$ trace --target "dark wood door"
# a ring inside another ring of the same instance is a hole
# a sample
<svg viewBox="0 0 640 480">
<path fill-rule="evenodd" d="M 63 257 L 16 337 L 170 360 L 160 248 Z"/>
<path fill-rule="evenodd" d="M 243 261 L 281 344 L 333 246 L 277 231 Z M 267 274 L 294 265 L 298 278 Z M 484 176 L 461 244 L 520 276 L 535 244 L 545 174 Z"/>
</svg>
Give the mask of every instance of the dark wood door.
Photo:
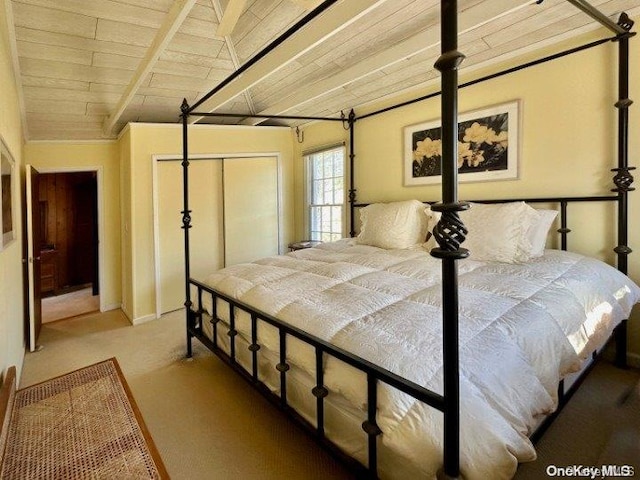
<svg viewBox="0 0 640 480">
<path fill-rule="evenodd" d="M 69 280 L 71 285 L 81 285 L 92 283 L 95 279 L 97 234 L 96 224 L 97 198 L 97 186 L 94 172 L 75 174 L 74 182 L 68 182 L 73 185 L 70 192 L 72 199 L 71 206 L 73 212 L 69 240 Z"/>
<path fill-rule="evenodd" d="M 42 243 L 41 220 L 39 196 L 39 172 L 30 165 L 26 165 L 26 183 L 27 233 L 28 255 L 27 261 L 29 276 L 28 286 L 29 294 L 29 312 L 28 316 L 29 346 L 30 351 L 36 351 L 36 343 L 40 332 L 42 321 L 41 296 L 41 247 Z"/>
<path fill-rule="evenodd" d="M 97 181 L 96 172 L 58 172 L 56 173 L 43 173 L 39 178 L 40 207 L 44 212 L 42 223 L 42 247 L 44 251 L 55 251 L 55 283 L 53 292 L 57 295 L 92 283 L 94 296 L 99 294 L 98 273 L 98 236 Z M 43 262 L 43 270 L 47 269 L 47 264 Z"/>
</svg>

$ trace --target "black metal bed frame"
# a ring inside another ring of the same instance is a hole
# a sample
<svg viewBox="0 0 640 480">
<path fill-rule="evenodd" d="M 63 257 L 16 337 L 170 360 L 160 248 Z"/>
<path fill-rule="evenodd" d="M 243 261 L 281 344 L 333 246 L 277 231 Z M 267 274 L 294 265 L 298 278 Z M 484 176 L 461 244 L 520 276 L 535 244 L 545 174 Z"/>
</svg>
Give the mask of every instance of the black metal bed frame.
<svg viewBox="0 0 640 480">
<path fill-rule="evenodd" d="M 614 104 L 618 111 L 617 167 L 612 169 L 615 195 L 601 196 L 485 200 L 485 204 L 512 201 L 560 204 L 561 248 L 566 250 L 568 233 L 567 208 L 569 203 L 584 202 L 615 202 L 617 206 L 617 268 L 626 275 L 628 255 L 632 252 L 628 245 L 628 193 L 633 190 L 632 168 L 628 163 L 629 97 L 629 39 L 635 35 L 631 30 L 633 23 L 624 12 L 616 24 L 584 0 L 566 0 L 613 32 L 615 36 L 600 40 L 459 85 L 457 71 L 465 56 L 458 51 L 457 0 L 441 0 L 441 55 L 434 65 L 441 73 L 441 91 L 373 112 L 358 118 L 352 109 L 348 117 L 321 117 L 198 112 L 196 108 L 239 76 L 338 0 L 326 0 L 252 58 L 191 107 L 184 99 L 181 108 L 183 131 L 183 197 L 182 226 L 184 232 L 187 357 L 192 357 L 192 338 L 196 338 L 240 373 L 261 392 L 313 434 L 315 439 L 362 475 L 377 478 L 377 437 L 382 433 L 376 422 L 377 384 L 383 382 L 443 412 L 444 416 L 444 466 L 439 477 L 450 479 L 460 478 L 459 358 L 458 345 L 458 280 L 457 261 L 466 258 L 470 252 L 461 247 L 467 231 L 458 214 L 469 207 L 469 203 L 459 201 L 457 187 L 457 145 L 458 89 L 612 41 L 618 42 L 618 101 Z M 349 172 L 350 236 L 355 236 L 355 209 L 365 205 L 356 203 L 355 172 L 355 137 L 354 128 L 356 121 L 433 97 L 441 94 L 442 140 L 442 201 L 432 205 L 432 209 L 442 213 L 442 218 L 433 231 L 439 247 L 432 249 L 431 255 L 442 260 L 443 322 L 443 355 L 444 387 L 442 396 L 412 382 L 225 295 L 190 277 L 189 232 L 191 221 L 188 196 L 189 182 L 188 121 L 190 117 L 231 117 L 339 121 L 348 126 L 350 143 L 349 156 Z M 329 393 L 324 383 L 322 364 L 328 354 L 364 372 L 367 377 L 367 419 L 361 425 L 368 437 L 368 459 L 366 468 L 347 456 L 326 437 L 324 429 L 324 399 Z M 311 392 L 317 398 L 315 426 L 306 420 L 289 405 L 287 398 L 287 340 L 288 336 L 300 339 L 315 349 L 316 361 L 316 385 Z M 276 395 L 259 380 L 257 322 L 264 322 L 278 329 L 280 342 L 279 354 L 280 394 Z M 239 364 L 236 349 L 236 309 L 247 312 L 251 319 L 251 373 Z M 218 298 L 229 304 L 229 353 L 219 346 L 217 326 L 220 320 L 216 311 Z M 627 319 L 615 329 L 616 364 L 626 367 Z M 213 338 L 209 339 L 202 328 L 205 318 L 203 307 L 203 294 L 211 295 L 214 310 L 212 317 Z M 563 382 L 559 386 L 560 404 L 557 412 L 538 428 L 531 437 L 535 442 L 578 386 L 579 379 L 568 392 L 564 393 Z M 191 298 L 192 285 L 197 290 L 197 304 L 195 308 Z"/>
</svg>

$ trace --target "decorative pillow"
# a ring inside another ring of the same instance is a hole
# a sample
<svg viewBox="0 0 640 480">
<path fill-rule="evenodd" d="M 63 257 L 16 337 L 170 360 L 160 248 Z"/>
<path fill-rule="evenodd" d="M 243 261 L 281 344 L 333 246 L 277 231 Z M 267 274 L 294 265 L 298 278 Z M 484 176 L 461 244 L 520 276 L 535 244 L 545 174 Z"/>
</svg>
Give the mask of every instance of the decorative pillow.
<svg viewBox="0 0 640 480">
<path fill-rule="evenodd" d="M 357 243 L 388 249 L 401 249 L 425 242 L 428 225 L 428 218 L 425 212 L 425 205 L 417 199 L 399 202 L 371 204 L 361 209 L 361 231 L 357 238 Z"/>
<path fill-rule="evenodd" d="M 460 212 L 460 217 L 468 230 L 467 238 L 462 246 L 470 251 L 470 259 L 484 261 L 494 261 L 508 263 L 520 263 L 528 261 L 531 257 L 532 246 L 528 233 L 532 224 L 537 221 L 540 215 L 536 210 L 523 202 L 513 202 L 500 204 L 472 204 L 469 210 Z"/>
<path fill-rule="evenodd" d="M 425 243 L 421 246 L 425 249 L 429 251 L 434 248 L 439 246 L 433 235 L 433 230 L 436 225 L 439 221 L 441 217 L 441 212 L 433 211 L 428 205 L 425 209 L 425 213 L 428 219 L 428 225 Z"/>
<path fill-rule="evenodd" d="M 527 234 L 532 247 L 531 250 L 531 258 L 539 257 L 543 255 L 549 230 L 555 219 L 559 211 L 553 210 L 538 209 L 539 218 L 530 227 Z"/>
</svg>

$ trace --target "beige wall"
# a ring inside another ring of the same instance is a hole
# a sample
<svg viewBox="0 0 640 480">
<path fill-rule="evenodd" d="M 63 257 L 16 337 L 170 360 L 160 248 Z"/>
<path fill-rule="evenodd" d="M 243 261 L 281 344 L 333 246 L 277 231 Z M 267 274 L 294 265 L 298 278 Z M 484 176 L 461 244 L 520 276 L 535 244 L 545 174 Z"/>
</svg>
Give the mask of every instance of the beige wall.
<svg viewBox="0 0 640 480">
<path fill-rule="evenodd" d="M 129 124 L 130 155 L 127 164 L 122 166 L 123 196 L 123 229 L 130 232 L 130 245 L 124 242 L 126 250 L 122 256 L 131 263 L 123 267 L 125 272 L 131 269 L 132 289 L 123 293 L 125 299 L 131 298 L 132 305 L 127 305 L 126 313 L 135 324 L 156 317 L 154 249 L 153 236 L 154 232 L 153 215 L 152 155 L 182 155 L 182 129 L 180 125 Z M 278 152 L 281 160 L 283 235 L 285 244 L 293 239 L 293 172 L 292 138 L 290 129 L 274 127 L 238 127 L 197 125 L 189 128 L 189 146 L 191 154 L 210 154 L 217 157 L 227 154 L 244 154 Z M 181 223 L 181 216 L 177 216 L 176 221 Z"/>
<path fill-rule="evenodd" d="M 28 142 L 24 148 L 25 164 L 30 164 L 43 172 L 95 170 L 99 172 L 99 186 L 102 196 L 99 206 L 101 221 L 100 227 L 101 250 L 102 256 L 100 260 L 101 278 L 100 292 L 102 309 L 107 310 L 119 308 L 121 303 L 121 274 L 120 231 L 119 150 L 116 142 L 63 143 L 39 142 Z"/>
<path fill-rule="evenodd" d="M 608 43 L 597 48 L 460 90 L 460 113 L 517 99 L 521 100 L 521 127 L 520 174 L 517 180 L 460 184 L 459 195 L 461 199 L 590 195 L 608 195 L 613 186 L 611 168 L 616 166 L 617 111 L 612 105 L 617 101 L 616 44 Z M 403 127 L 439 118 L 440 97 L 432 99 L 357 122 L 355 130 L 356 182 L 359 202 L 387 201 L 405 199 L 440 200 L 440 185 L 403 187 Z M 601 255 L 612 261 L 611 250 L 616 243 L 614 223 L 614 206 L 588 204 L 573 209 L 569 247 L 584 253 Z M 315 123 L 304 129 L 305 143 L 296 145 L 296 157 L 303 149 L 347 139 L 348 134 L 340 124 Z M 631 192 L 629 218 L 631 222 L 629 245 L 636 251 L 629 258 L 629 275 L 640 284 L 640 229 L 636 222 L 640 217 L 640 192 Z M 640 55 L 640 41 L 633 39 L 631 53 L 631 77 L 630 98 L 640 99 L 640 65 L 636 60 Z M 638 166 L 640 137 L 634 134 L 640 123 L 640 108 L 637 103 L 631 107 L 630 164 Z M 296 230 L 298 237 L 303 238 L 302 205 L 303 171 L 299 161 L 296 165 Z M 636 356 L 640 354 L 640 315 L 636 312 L 632 318 L 630 347 Z M 590 35 L 573 44 L 581 44 L 596 37 Z M 416 93 L 413 98 L 430 92 Z M 462 83 L 472 77 L 461 77 Z M 370 110 L 356 112 L 360 116 Z"/>
<path fill-rule="evenodd" d="M 121 202 L 120 203 L 121 224 L 120 229 L 121 251 L 121 277 L 122 303 L 121 308 L 128 318 L 133 318 L 132 306 L 133 304 L 133 296 L 132 281 L 133 275 L 131 255 L 131 193 L 131 137 L 130 130 L 126 129 L 120 137 L 118 142 L 120 158 L 120 178 L 119 189 Z"/>
<path fill-rule="evenodd" d="M 23 137 L 19 104 L 17 100 L 18 96 L 14 78 L 5 15 L 0 14 L 0 134 L 5 144 L 15 160 L 12 202 L 16 211 L 13 217 L 15 240 L 0 252 L 0 374 L 3 374 L 7 366 L 16 365 L 19 376 L 22 366 L 25 342 L 24 327 L 24 309 L 22 250 L 23 244 L 21 202 L 21 179 L 24 170 L 22 156 L 22 141 Z M 0 11 L 5 12 L 5 0 L 0 0 Z"/>
</svg>

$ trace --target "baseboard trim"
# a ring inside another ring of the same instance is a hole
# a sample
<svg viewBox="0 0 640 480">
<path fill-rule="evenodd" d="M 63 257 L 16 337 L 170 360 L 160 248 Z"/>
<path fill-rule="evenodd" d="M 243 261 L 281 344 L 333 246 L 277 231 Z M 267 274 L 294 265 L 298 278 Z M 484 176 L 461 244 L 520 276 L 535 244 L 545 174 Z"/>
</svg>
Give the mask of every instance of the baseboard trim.
<svg viewBox="0 0 640 480">
<path fill-rule="evenodd" d="M 132 320 L 132 324 L 134 325 L 138 325 L 154 320 L 156 320 L 156 315 L 154 314 L 150 314 L 142 317 L 139 317 Z"/>
<path fill-rule="evenodd" d="M 105 312 L 121 309 L 121 304 L 108 304 L 110 305 L 105 305 L 101 310 L 101 312 Z"/>
<path fill-rule="evenodd" d="M 119 307 L 127 319 L 132 325 L 133 323 L 132 317 L 130 314 L 127 310 L 125 310 L 123 305 L 120 305 Z"/>
<path fill-rule="evenodd" d="M 616 362 L 615 361 L 615 342 L 611 341 L 605 348 L 605 350 L 602 355 L 604 359 L 612 363 Z M 640 368 L 640 354 L 627 351 L 626 358 L 628 366 L 634 368 Z"/>
<path fill-rule="evenodd" d="M 632 353 L 627 353 L 627 357 L 628 365 L 635 368 L 640 368 L 640 354 Z"/>
</svg>

